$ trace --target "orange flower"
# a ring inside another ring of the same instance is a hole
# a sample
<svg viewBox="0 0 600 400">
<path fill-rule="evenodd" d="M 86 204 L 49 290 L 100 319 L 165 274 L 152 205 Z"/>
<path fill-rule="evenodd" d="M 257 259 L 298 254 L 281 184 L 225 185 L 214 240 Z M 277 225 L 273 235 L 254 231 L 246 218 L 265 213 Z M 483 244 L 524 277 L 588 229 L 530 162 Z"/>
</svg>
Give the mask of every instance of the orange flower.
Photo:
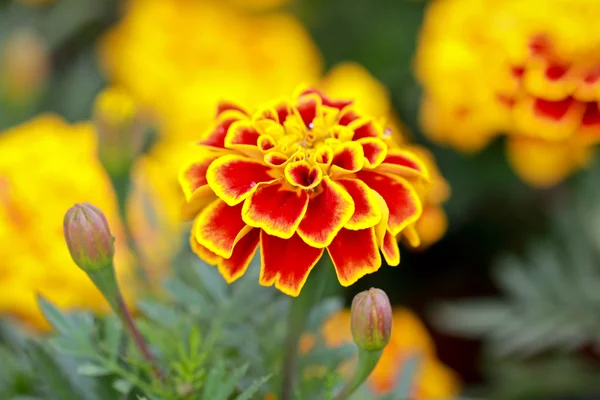
<svg viewBox="0 0 600 400">
<path fill-rule="evenodd" d="M 509 161 L 522 178 L 535 186 L 550 186 L 589 162 L 593 145 L 600 141 L 600 54 L 600 32 L 597 21 L 600 16 L 600 2 L 588 0 L 436 0 L 428 7 L 417 56 L 417 74 L 425 92 L 421 115 L 423 127 L 432 139 L 468 151 L 479 150 L 498 134 L 507 132 L 509 139 Z"/>
<path fill-rule="evenodd" d="M 385 348 L 378 364 L 368 379 L 369 386 L 376 394 L 384 394 L 393 390 L 398 378 L 406 366 L 407 361 L 415 356 L 419 357 L 418 366 L 412 384 L 411 399 L 451 399 L 459 393 L 459 383 L 456 374 L 437 359 L 435 353 L 435 346 L 422 322 L 410 311 L 406 309 L 396 309 L 393 314 L 392 335 L 389 343 Z M 347 343 L 352 343 L 352 337 L 350 329 L 350 314 L 348 310 L 343 310 L 331 316 L 324 324 L 322 333 L 326 344 L 331 347 L 337 347 Z M 347 369 L 345 365 L 342 370 L 342 374 Z"/>
<path fill-rule="evenodd" d="M 259 283 L 266 286 L 274 285 L 283 292 L 292 296 L 298 295 L 309 273 L 326 249 L 331 257 L 340 283 L 345 286 L 351 285 L 364 275 L 378 270 L 381 264 L 380 249 L 389 265 L 399 265 L 400 256 L 395 236 L 419 219 L 423 206 L 414 186 L 428 179 L 427 167 L 415 153 L 402 147 L 389 147 L 385 128 L 378 120 L 358 112 L 351 101 L 330 99 L 316 89 L 301 91 L 293 100 L 275 102 L 251 114 L 235 104 L 223 103 L 218 106 L 216 123 L 198 144 L 198 154 L 180 172 L 180 182 L 187 201 L 183 212 L 188 217 L 196 216 L 191 238 L 193 250 L 207 262 L 218 265 L 218 269 L 229 283 L 244 274 L 250 260 L 260 243 L 262 266 Z"/>
</svg>

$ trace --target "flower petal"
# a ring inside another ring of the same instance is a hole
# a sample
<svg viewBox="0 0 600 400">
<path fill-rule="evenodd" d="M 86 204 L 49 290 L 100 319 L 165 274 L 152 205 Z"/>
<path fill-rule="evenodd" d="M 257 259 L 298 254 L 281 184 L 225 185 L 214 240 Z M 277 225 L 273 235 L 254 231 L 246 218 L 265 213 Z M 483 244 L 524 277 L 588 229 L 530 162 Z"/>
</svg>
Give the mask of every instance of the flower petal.
<svg viewBox="0 0 600 400">
<path fill-rule="evenodd" d="M 578 140 L 580 140 L 584 143 L 589 144 L 595 144 L 600 141 L 600 108 L 598 102 L 591 102 L 586 105 L 586 110 L 582 118 L 581 125 L 576 134 Z"/>
<path fill-rule="evenodd" d="M 304 123 L 307 128 L 312 128 L 311 124 L 317 115 L 317 111 L 321 105 L 321 99 L 318 95 L 313 93 L 302 96 L 298 99 L 298 103 L 295 108 L 298 114 Z"/>
<path fill-rule="evenodd" d="M 358 120 L 360 118 L 359 114 L 355 111 L 353 107 L 346 107 L 345 109 L 340 112 L 340 117 L 338 123 L 343 126 L 347 126 L 354 121 Z"/>
<path fill-rule="evenodd" d="M 368 119 L 363 119 L 352 122 L 349 126 L 354 132 L 353 140 L 356 141 L 360 139 L 369 137 L 373 137 L 377 138 L 382 137 L 383 133 L 383 129 L 379 124 L 372 120 Z"/>
<path fill-rule="evenodd" d="M 323 174 L 321 170 L 318 166 L 312 166 L 306 161 L 302 160 L 300 161 L 288 163 L 285 168 L 285 176 L 287 180 L 291 185 L 304 189 L 312 189 L 319 185 L 323 178 Z"/>
<path fill-rule="evenodd" d="M 332 107 L 341 110 L 354 102 L 351 100 L 332 100 L 319 90 L 314 88 L 310 88 L 303 91 L 301 95 L 311 94 L 317 94 L 321 99 L 324 106 Z"/>
<path fill-rule="evenodd" d="M 242 205 L 233 206 L 228 206 L 224 201 L 217 199 L 203 210 L 198 216 L 194 224 L 194 229 L 195 238 L 198 243 L 219 256 L 226 258 L 231 257 L 234 248 L 237 242 L 247 234 L 253 228 L 246 225 L 242 219 L 241 214 Z"/>
<path fill-rule="evenodd" d="M 262 267 L 260 272 L 259 283 L 264 286 L 271 286 L 273 285 L 284 293 L 294 297 L 298 295 L 312 269 L 321 257 L 323 253 L 323 249 L 314 248 L 308 245 L 296 234 L 289 239 L 283 239 L 269 235 L 262 231 L 261 234 L 261 253 Z"/>
<path fill-rule="evenodd" d="M 343 227 L 350 230 L 358 230 L 373 227 L 378 224 L 382 217 L 382 213 L 378 203 L 377 194 L 362 181 L 355 179 L 342 179 L 335 182 L 340 184 L 351 196 L 355 206 L 354 213 L 351 218 Z"/>
<path fill-rule="evenodd" d="M 387 263 L 391 266 L 395 266 L 399 265 L 400 261 L 400 253 L 398 244 L 395 236 L 393 235 L 387 230 L 385 234 L 383 242 L 381 248 L 382 253 Z"/>
<path fill-rule="evenodd" d="M 197 229 L 198 218 L 194 222 L 190 237 L 190 245 L 193 252 L 202 260 L 208 264 L 212 265 L 216 265 L 222 258 L 202 245 L 197 241 L 195 233 Z"/>
<path fill-rule="evenodd" d="M 388 151 L 388 147 L 381 139 L 377 138 L 369 138 L 358 139 L 358 143 L 360 143 L 363 148 L 364 157 L 365 161 L 364 163 L 366 168 L 375 168 L 381 164 L 386 157 Z"/>
<path fill-rule="evenodd" d="M 217 197 L 212 189 L 208 185 L 204 185 L 194 191 L 192 195 L 189 200 L 183 203 L 180 211 L 180 215 L 183 220 L 188 220 L 193 218 L 205 207 L 212 202 L 217 199 Z"/>
<path fill-rule="evenodd" d="M 196 157 L 188 161 L 179 172 L 178 179 L 183 191 L 186 200 L 189 201 L 195 191 L 201 187 L 207 185 L 208 183 L 206 179 L 206 173 L 211 163 L 221 155 L 217 153 L 208 151 L 203 151 Z"/>
<path fill-rule="evenodd" d="M 375 197 L 382 213 L 381 221 L 376 225 L 374 229 L 378 246 L 383 254 L 386 261 L 390 266 L 397 266 L 400 261 L 400 256 L 398 244 L 395 237 L 388 228 L 389 215 L 390 216 L 388 207 L 382 196 L 375 192 Z M 403 231 L 403 233 L 414 231 L 414 224 L 409 224 Z"/>
<path fill-rule="evenodd" d="M 251 157 L 260 157 L 262 153 L 258 147 L 258 142 L 261 135 L 259 131 L 254 127 L 252 121 L 246 120 L 242 120 L 233 123 L 229 129 L 225 137 L 224 144 L 226 148 L 236 150 Z"/>
<path fill-rule="evenodd" d="M 574 133 L 579 125 L 585 112 L 585 104 L 577 101 L 570 97 L 556 101 L 551 101 L 538 98 L 528 98 L 519 101 L 515 106 L 514 113 L 514 118 L 517 130 L 529 136 L 542 138 L 548 140 L 559 140 L 566 139 Z"/>
<path fill-rule="evenodd" d="M 235 110 L 227 110 L 220 115 L 217 121 L 207 133 L 205 138 L 199 141 L 198 144 L 217 148 L 225 148 L 225 138 L 230 127 L 235 122 L 247 118 L 243 113 Z"/>
<path fill-rule="evenodd" d="M 412 247 L 416 248 L 421 246 L 421 238 L 417 229 L 417 225 L 421 223 L 423 219 L 426 214 L 425 209 L 423 214 L 417 223 L 417 224 L 412 224 L 408 226 L 403 230 L 402 234 L 406 240 L 407 243 Z M 436 239 L 430 242 L 431 243 L 438 240 L 442 236 L 443 232 L 438 235 L 436 233 Z M 430 243 L 426 243 L 425 246 L 426 246 Z M 445 225 L 443 228 L 445 232 Z M 442 231 L 439 228 L 438 231 Z M 422 241 L 425 243 L 427 241 Z"/>
<path fill-rule="evenodd" d="M 357 177 L 382 196 L 388 206 L 390 214 L 388 223 L 391 233 L 395 236 L 409 224 L 417 221 L 422 212 L 422 204 L 417 194 L 409 183 L 404 179 L 398 176 L 368 171 L 358 171 Z"/>
<path fill-rule="evenodd" d="M 270 166 L 275 168 L 278 167 L 282 167 L 286 165 L 290 159 L 286 154 L 274 151 L 273 151 L 264 155 L 263 159 L 266 164 Z"/>
<path fill-rule="evenodd" d="M 349 286 L 365 275 L 377 271 L 380 267 L 382 262 L 376 241 L 375 233 L 373 228 L 369 228 L 364 230 L 354 231 L 343 229 L 338 233 L 332 242 L 327 248 L 333 262 L 339 282 L 343 286 Z"/>
<path fill-rule="evenodd" d="M 351 196 L 343 187 L 332 181 L 329 177 L 324 176 L 321 186 L 322 191 L 314 197 L 310 199 L 306 213 L 298 228 L 297 232 L 306 243 L 313 247 L 321 248 L 329 245 L 335 236 L 346 223 L 350 220 L 354 213 L 355 207 Z"/>
<path fill-rule="evenodd" d="M 219 271 L 226 281 L 227 283 L 231 283 L 243 275 L 246 271 L 258 247 L 260 240 L 260 229 L 253 229 L 242 237 L 236 245 L 230 258 L 220 260 L 217 266 Z"/>
<path fill-rule="evenodd" d="M 362 169 L 364 162 L 364 158 L 363 147 L 358 142 L 347 142 L 333 148 L 333 158 L 331 164 L 331 175 L 338 175 L 352 173 Z"/>
<path fill-rule="evenodd" d="M 231 206 L 238 204 L 250 196 L 259 183 L 270 183 L 274 182 L 274 178 L 269 174 L 270 168 L 259 161 L 238 155 L 225 155 L 212 162 L 206 173 L 207 182 L 217 195 L 221 199 Z"/>
<path fill-rule="evenodd" d="M 428 180 L 429 178 L 429 173 L 426 166 L 416 154 L 408 150 L 394 149 L 390 149 L 379 167 L 375 171 L 380 172 L 389 173 L 408 178 L 422 177 Z"/>
<path fill-rule="evenodd" d="M 218 104 L 217 109 L 217 117 L 220 117 L 219 116 L 227 111 L 231 111 L 232 110 L 237 111 L 246 115 L 250 115 L 249 114 L 243 107 L 232 102 L 224 101 L 223 101 Z"/>
<path fill-rule="evenodd" d="M 261 186 L 245 201 L 242 210 L 242 217 L 246 224 L 258 228 L 262 228 L 267 234 L 286 239 L 289 239 L 295 232 L 302 218 L 305 214 L 308 205 L 309 197 L 306 191 L 300 189 L 294 190 L 285 189 L 280 183 Z"/>
</svg>

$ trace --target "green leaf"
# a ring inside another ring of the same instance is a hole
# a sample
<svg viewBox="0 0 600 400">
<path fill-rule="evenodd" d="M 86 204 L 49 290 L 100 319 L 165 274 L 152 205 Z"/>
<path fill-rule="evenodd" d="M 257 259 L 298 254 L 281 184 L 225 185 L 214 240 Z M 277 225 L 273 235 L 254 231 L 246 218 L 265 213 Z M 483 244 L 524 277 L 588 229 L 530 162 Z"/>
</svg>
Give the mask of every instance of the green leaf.
<svg viewBox="0 0 600 400">
<path fill-rule="evenodd" d="M 29 356 L 36 372 L 40 387 L 47 398 L 55 400 L 80 400 L 89 398 L 85 394 L 78 390 L 69 379 L 67 374 L 62 367 L 43 346 L 32 342 L 27 349 L 28 356 Z"/>
<path fill-rule="evenodd" d="M 215 400 L 227 400 L 235 390 L 240 380 L 246 373 L 248 369 L 249 365 L 247 364 L 243 366 L 233 371 L 233 372 L 229 378 L 223 382 L 221 384 L 214 397 Z"/>
<path fill-rule="evenodd" d="M 38 304 L 42 313 L 47 320 L 53 327 L 57 331 L 62 334 L 68 336 L 71 334 L 74 328 L 72 323 L 65 314 L 48 301 L 42 296 L 38 294 Z"/>
<path fill-rule="evenodd" d="M 204 385 L 203 396 L 202 398 L 207 399 L 213 399 L 216 395 L 218 391 L 220 385 L 223 380 L 225 373 L 225 368 L 224 364 L 222 360 L 218 360 L 215 365 L 211 369 L 208 374 Z"/>
</svg>

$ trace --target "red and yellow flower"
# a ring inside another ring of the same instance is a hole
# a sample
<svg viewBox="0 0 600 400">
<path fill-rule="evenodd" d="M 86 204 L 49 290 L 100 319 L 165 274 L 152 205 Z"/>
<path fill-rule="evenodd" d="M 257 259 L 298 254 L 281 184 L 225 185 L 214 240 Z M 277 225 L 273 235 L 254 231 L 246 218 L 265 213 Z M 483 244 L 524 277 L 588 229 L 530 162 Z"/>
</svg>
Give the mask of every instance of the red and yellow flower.
<svg viewBox="0 0 600 400">
<path fill-rule="evenodd" d="M 198 143 L 197 155 L 181 170 L 180 181 L 186 200 L 184 215 L 195 218 L 191 239 L 193 250 L 208 263 L 215 264 L 228 283 L 242 276 L 260 244 L 261 265 L 260 284 L 268 286 L 273 285 L 285 293 L 294 296 L 298 295 L 309 273 L 326 250 L 331 257 L 340 283 L 347 287 L 366 274 L 378 270 L 382 261 L 380 250 L 389 265 L 399 265 L 400 257 L 396 236 L 415 223 L 421 215 L 423 206 L 414 186 L 428 180 L 428 173 L 424 162 L 414 152 L 402 147 L 392 147 L 388 138 L 391 134 L 382 121 L 358 112 L 352 101 L 332 100 L 316 89 L 303 90 L 292 99 L 275 102 L 252 113 L 235 104 L 221 103 L 218 107 L 216 123 Z"/>
<path fill-rule="evenodd" d="M 600 17 L 600 3 L 592 0 L 436 0 L 429 5 L 421 35 L 417 60 L 417 75 L 424 88 L 421 118 L 424 129 L 432 139 L 468 151 L 479 150 L 501 133 L 507 133 L 509 159 L 513 167 L 523 179 L 537 186 L 549 186 L 566 177 L 574 170 L 585 166 L 590 160 L 594 145 L 600 141 L 600 29 L 597 22 Z"/>
</svg>

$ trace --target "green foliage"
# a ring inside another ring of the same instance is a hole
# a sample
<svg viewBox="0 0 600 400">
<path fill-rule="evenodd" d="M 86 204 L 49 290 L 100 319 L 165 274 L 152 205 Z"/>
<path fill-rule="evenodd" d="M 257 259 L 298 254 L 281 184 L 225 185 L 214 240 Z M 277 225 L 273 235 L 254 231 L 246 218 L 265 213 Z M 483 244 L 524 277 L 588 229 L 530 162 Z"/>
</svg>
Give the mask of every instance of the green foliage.
<svg viewBox="0 0 600 400">
<path fill-rule="evenodd" d="M 590 344 L 600 348 L 600 293 L 597 289 L 600 281 L 600 255 L 591 240 L 583 233 L 581 220 L 575 219 L 575 213 L 568 212 L 558 221 L 555 236 L 529 243 L 523 258 L 513 255 L 504 256 L 495 268 L 495 281 L 505 294 L 505 298 L 474 299 L 443 305 L 438 309 L 438 318 L 441 325 L 451 332 L 472 337 L 485 337 L 494 354 L 527 357 L 552 349 L 571 350 Z"/>
<path fill-rule="evenodd" d="M 280 388 L 285 338 L 285 318 L 290 306 L 289 298 L 270 288 L 257 287 L 258 257 L 253 261 L 247 275 L 232 285 L 227 285 L 215 269 L 191 257 L 183 257 L 178 260 L 175 276 L 164 283 L 168 297 L 150 298 L 140 303 L 136 323 L 162 373 L 163 379 L 158 379 L 127 334 L 117 316 L 96 317 L 86 312 L 63 312 L 43 298 L 39 299 L 40 308 L 54 329 L 51 335 L 42 338 L 24 337 L 10 325 L 0 331 L 0 354 L 4 364 L 0 372 L 0 398 L 10 400 L 41 399 L 64 400 L 203 400 L 238 400 L 261 399 L 268 393 L 278 393 Z M 305 334 L 314 339 L 311 348 L 302 351 L 298 364 L 295 399 L 315 399 L 332 400 L 345 382 L 338 372 L 341 363 L 355 359 L 356 347 L 351 344 L 329 349 L 321 335 L 321 327 L 326 319 L 344 305 L 340 299 L 328 298 L 316 305 L 308 318 Z M 407 398 L 419 361 L 415 359 L 398 378 L 398 391 L 385 399 L 396 400 Z M 373 399 L 367 388 L 363 387 L 352 399 Z"/>
</svg>

